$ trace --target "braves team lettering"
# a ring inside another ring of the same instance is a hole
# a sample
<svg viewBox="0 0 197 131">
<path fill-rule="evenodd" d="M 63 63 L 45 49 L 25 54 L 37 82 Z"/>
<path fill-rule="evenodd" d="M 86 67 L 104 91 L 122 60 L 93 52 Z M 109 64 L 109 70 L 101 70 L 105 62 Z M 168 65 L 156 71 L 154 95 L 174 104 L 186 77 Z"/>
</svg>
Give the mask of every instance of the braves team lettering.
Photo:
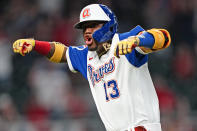
<svg viewBox="0 0 197 131">
<path fill-rule="evenodd" d="M 114 59 L 116 58 L 112 57 L 109 61 L 109 62 L 106 63 L 102 65 L 102 66 L 95 70 L 95 68 L 91 65 L 89 63 L 88 68 L 88 70 L 91 81 L 93 86 L 95 85 L 95 82 L 99 83 L 98 82 L 103 78 L 104 78 L 105 75 L 113 72 L 115 68 Z"/>
</svg>

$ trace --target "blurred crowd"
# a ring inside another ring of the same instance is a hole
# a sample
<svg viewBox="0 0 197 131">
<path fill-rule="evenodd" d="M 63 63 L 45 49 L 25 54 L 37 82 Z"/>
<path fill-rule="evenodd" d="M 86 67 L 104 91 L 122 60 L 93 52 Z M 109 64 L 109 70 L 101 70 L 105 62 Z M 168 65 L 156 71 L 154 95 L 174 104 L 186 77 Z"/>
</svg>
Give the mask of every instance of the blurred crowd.
<svg viewBox="0 0 197 131">
<path fill-rule="evenodd" d="M 79 74 L 74 74 L 69 71 L 66 64 L 57 64 L 51 63 L 45 58 L 34 52 L 25 57 L 13 53 L 12 48 L 12 44 L 16 39 L 25 38 L 33 38 L 37 40 L 50 41 L 58 41 L 68 46 L 73 45 L 82 45 L 84 42 L 80 31 L 73 29 L 73 25 L 78 21 L 80 10 L 86 5 L 93 3 L 101 3 L 107 5 L 113 10 L 117 17 L 119 22 L 119 32 L 126 32 L 133 28 L 137 25 L 141 25 L 144 29 L 157 28 L 165 28 L 170 32 L 172 39 L 171 45 L 168 49 L 158 52 L 150 54 L 149 61 L 149 69 L 159 98 L 161 113 L 161 120 L 163 131 L 197 131 L 197 100 L 196 96 L 197 92 L 197 34 L 197 0 L 121 0 L 121 5 L 119 0 L 86 0 L 82 1 L 76 0 L 0 0 L 0 19 L 0 131 L 103 131 L 104 127 L 99 117 L 89 89 L 88 82 Z"/>
</svg>

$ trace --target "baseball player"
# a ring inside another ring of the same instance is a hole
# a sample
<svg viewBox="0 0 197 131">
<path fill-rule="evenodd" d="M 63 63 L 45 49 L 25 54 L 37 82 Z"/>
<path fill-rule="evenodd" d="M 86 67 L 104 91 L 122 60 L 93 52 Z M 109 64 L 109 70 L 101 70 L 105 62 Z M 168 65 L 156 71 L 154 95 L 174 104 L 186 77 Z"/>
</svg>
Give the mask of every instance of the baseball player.
<svg viewBox="0 0 197 131">
<path fill-rule="evenodd" d="M 63 62 L 67 62 L 69 67 L 72 72 L 79 72 L 88 80 L 92 94 L 100 116 L 104 124 L 107 131 L 161 131 L 160 116 L 158 99 L 148 69 L 148 54 L 152 52 L 166 48 L 170 45 L 171 41 L 170 35 L 168 31 L 164 29 L 151 29 L 146 31 L 139 25 L 128 32 L 124 33 L 117 33 L 118 26 L 116 17 L 112 11 L 107 6 L 99 4 L 92 4 L 83 8 L 80 14 L 80 21 L 75 26 L 75 28 L 83 30 L 83 37 L 86 45 L 81 46 L 72 46 L 68 47 L 58 42 L 49 42 L 30 39 L 20 39 L 15 41 L 13 45 L 13 49 L 15 53 L 19 53 L 23 56 L 33 50 L 48 58 L 50 61 L 58 63 Z"/>
</svg>

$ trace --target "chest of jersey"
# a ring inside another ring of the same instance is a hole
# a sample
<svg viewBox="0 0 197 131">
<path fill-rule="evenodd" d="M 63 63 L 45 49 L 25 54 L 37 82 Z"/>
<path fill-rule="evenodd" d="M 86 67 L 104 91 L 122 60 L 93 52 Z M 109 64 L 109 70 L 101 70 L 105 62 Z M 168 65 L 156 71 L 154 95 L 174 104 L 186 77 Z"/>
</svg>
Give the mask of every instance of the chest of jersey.
<svg viewBox="0 0 197 131">
<path fill-rule="evenodd" d="M 125 89 L 121 86 L 120 85 L 121 82 L 123 82 L 124 77 L 126 78 L 127 77 L 125 73 L 128 69 L 125 68 L 132 68 L 132 65 L 130 65 L 126 58 L 121 58 L 123 59 L 116 58 L 113 54 L 113 52 L 109 51 L 108 53 L 104 55 L 99 59 L 97 56 L 90 53 L 90 55 L 88 55 L 87 70 L 89 71 L 87 71 L 89 83 L 94 96 L 96 99 L 104 104 L 104 103 L 109 104 L 108 102 L 111 101 L 113 102 L 117 101 L 121 94 L 121 90 Z M 128 66 L 125 65 L 129 64 L 128 65 Z M 124 57 L 126 56 L 121 56 Z M 88 59 L 91 58 L 90 60 Z"/>
</svg>

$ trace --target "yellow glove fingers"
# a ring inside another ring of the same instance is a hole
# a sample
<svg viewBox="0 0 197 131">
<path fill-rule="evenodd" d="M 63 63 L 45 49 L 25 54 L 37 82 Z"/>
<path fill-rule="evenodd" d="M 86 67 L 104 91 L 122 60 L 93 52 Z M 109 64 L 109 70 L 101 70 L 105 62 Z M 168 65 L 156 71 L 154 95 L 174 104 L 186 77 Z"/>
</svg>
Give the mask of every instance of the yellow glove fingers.
<svg viewBox="0 0 197 131">
<path fill-rule="evenodd" d="M 132 51 L 135 47 L 139 45 L 139 38 L 133 36 L 131 37 L 130 37 L 124 40 L 118 42 L 117 45 L 117 46 L 114 51 L 114 55 L 118 57 L 120 55 L 125 55 L 132 52 Z"/>
<path fill-rule="evenodd" d="M 21 44 L 19 40 L 18 40 L 14 42 L 13 47 L 13 51 L 16 53 L 20 53 L 21 55 L 21 52 L 20 52 L 22 49 Z M 23 55 L 23 54 L 22 53 L 22 55 Z"/>
<path fill-rule="evenodd" d="M 20 52 L 19 53 L 23 56 L 25 56 L 25 50 L 26 50 L 24 46 L 25 42 L 23 42 L 19 41 L 19 50 Z"/>
<path fill-rule="evenodd" d="M 119 55 L 123 55 L 123 44 L 124 43 L 120 42 L 118 44 L 119 51 Z"/>
<path fill-rule="evenodd" d="M 19 49 L 17 48 L 19 47 L 18 44 L 19 44 L 17 40 L 16 42 L 14 42 L 13 46 L 13 50 L 15 53 L 19 53 Z"/>
<path fill-rule="evenodd" d="M 14 51 L 14 53 L 19 53 L 19 50 L 15 48 Z"/>
<path fill-rule="evenodd" d="M 120 58 L 119 55 L 119 49 L 118 44 L 114 49 L 114 56 L 117 56 L 115 57 Z"/>
<path fill-rule="evenodd" d="M 128 43 L 128 53 L 131 53 L 133 49 L 133 43 L 129 42 Z"/>
<path fill-rule="evenodd" d="M 125 44 L 123 44 L 123 54 L 127 54 L 128 53 L 127 50 L 128 46 L 128 42 L 125 41 Z"/>
<path fill-rule="evenodd" d="M 13 47 L 14 54 L 15 53 L 19 53 L 19 50 L 15 47 Z"/>
<path fill-rule="evenodd" d="M 15 53 L 19 53 L 24 56 L 25 55 L 21 52 L 22 48 L 22 45 L 18 39 L 14 44 L 13 47 Z"/>
</svg>

